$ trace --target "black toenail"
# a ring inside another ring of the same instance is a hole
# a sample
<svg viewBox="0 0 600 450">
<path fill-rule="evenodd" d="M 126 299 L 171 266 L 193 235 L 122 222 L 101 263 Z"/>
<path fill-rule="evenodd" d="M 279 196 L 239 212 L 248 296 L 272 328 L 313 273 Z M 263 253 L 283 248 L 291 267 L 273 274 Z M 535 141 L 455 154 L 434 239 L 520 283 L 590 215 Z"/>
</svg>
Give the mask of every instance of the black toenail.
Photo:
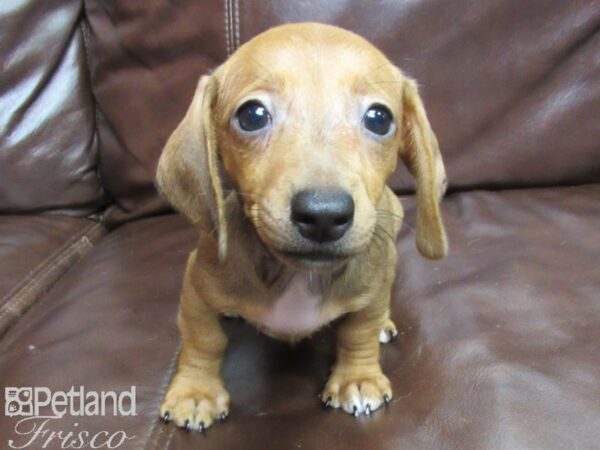
<svg viewBox="0 0 600 450">
<path fill-rule="evenodd" d="M 383 397 L 384 402 L 387 406 L 391 401 L 391 397 L 387 394 L 386 393 Z"/>
<path fill-rule="evenodd" d="M 353 407 L 353 415 L 356 417 L 360 416 L 359 415 L 358 409 L 356 405 L 354 406 Z"/>
<path fill-rule="evenodd" d="M 367 404 L 365 408 L 365 413 L 366 415 L 370 415 L 371 413 L 371 408 L 370 404 Z"/>
<path fill-rule="evenodd" d="M 202 434 L 205 430 L 205 427 L 204 422 L 201 421 L 199 424 L 199 430 Z"/>
<path fill-rule="evenodd" d="M 166 423 L 170 422 L 171 418 L 170 412 L 169 411 L 165 411 L 165 412 L 161 418 L 161 419 Z"/>
<path fill-rule="evenodd" d="M 189 420 L 185 420 L 184 425 L 185 430 L 187 431 L 191 431 L 191 424 Z"/>
<path fill-rule="evenodd" d="M 219 419 L 222 421 L 223 421 L 227 420 L 228 416 L 228 412 L 224 412 L 220 415 Z"/>
</svg>

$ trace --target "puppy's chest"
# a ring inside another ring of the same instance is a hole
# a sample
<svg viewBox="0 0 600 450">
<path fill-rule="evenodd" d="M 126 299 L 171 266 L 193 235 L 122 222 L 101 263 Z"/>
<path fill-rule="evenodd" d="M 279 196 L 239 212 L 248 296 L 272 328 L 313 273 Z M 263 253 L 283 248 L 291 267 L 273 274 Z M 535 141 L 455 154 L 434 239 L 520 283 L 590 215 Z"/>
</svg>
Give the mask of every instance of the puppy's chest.
<svg viewBox="0 0 600 450">
<path fill-rule="evenodd" d="M 288 335 L 308 335 L 332 320 L 330 309 L 323 299 L 323 289 L 307 274 L 295 274 L 280 294 L 269 302 L 257 322 L 268 331 L 278 334 Z"/>
</svg>

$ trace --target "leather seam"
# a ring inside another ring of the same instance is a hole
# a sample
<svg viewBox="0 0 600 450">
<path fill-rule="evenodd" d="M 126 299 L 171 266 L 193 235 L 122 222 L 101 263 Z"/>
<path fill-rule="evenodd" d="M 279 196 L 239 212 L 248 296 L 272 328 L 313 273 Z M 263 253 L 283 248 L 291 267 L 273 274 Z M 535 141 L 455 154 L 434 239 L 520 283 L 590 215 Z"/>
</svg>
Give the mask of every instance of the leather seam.
<svg viewBox="0 0 600 450">
<path fill-rule="evenodd" d="M 4 305 L 4 311 L 0 312 L 0 319 L 4 318 L 10 313 L 19 314 L 19 308 L 25 299 L 27 294 L 40 284 L 47 276 L 51 270 L 59 266 L 78 250 L 82 247 L 89 246 L 91 245 L 88 240 L 82 244 L 82 240 L 87 239 L 84 237 L 74 243 L 64 252 L 59 255 L 44 267 L 44 269 L 33 279 L 28 283 L 13 297 L 11 302 Z"/>
<path fill-rule="evenodd" d="M 240 44 L 240 30 L 239 9 L 239 0 L 233 0 L 235 5 L 234 13 L 235 33 L 235 45 L 234 49 L 236 50 L 239 48 Z"/>
<path fill-rule="evenodd" d="M 172 440 L 175 431 L 175 427 L 171 427 L 171 430 L 169 434 L 166 443 L 165 441 L 164 449 L 168 449 Z"/>
<path fill-rule="evenodd" d="M 181 342 L 179 342 L 175 351 L 170 361 L 166 372 L 161 383 L 159 390 L 160 395 L 157 401 L 153 402 L 153 410 L 156 415 L 156 419 L 152 421 L 147 433 L 146 432 L 147 437 L 142 448 L 149 450 L 153 450 L 159 448 L 160 437 L 163 435 L 165 430 L 169 429 L 169 434 L 165 443 L 161 448 L 166 449 L 170 442 L 176 428 L 174 424 L 168 425 L 163 423 L 158 417 L 158 411 L 163 398 L 174 374 L 178 357 L 180 352 Z"/>
<path fill-rule="evenodd" d="M 101 224 L 93 223 L 72 237 L 57 250 L 50 255 L 33 269 L 7 294 L 3 297 L 2 301 L 7 300 L 0 309 L 0 335 L 10 324 L 2 324 L 2 319 L 9 316 L 12 312 L 16 319 L 25 312 L 19 309 L 27 298 L 26 294 L 32 292 L 36 287 L 41 286 L 47 281 L 48 275 L 52 270 L 58 267 L 79 250 L 86 247 L 90 248 L 94 246 L 86 235 L 94 233 L 97 228 L 101 228 Z M 31 299 L 28 307 L 32 306 L 42 297 L 43 293 L 40 294 Z M 49 287 L 58 281 L 70 266 L 67 266 L 59 275 Z"/>
<path fill-rule="evenodd" d="M 97 150 L 96 171 L 95 169 L 96 175 L 100 188 L 103 189 L 102 179 L 100 169 L 100 163 L 99 159 L 100 153 L 97 123 L 98 125 L 97 114 L 97 107 L 95 99 L 93 95 L 92 82 L 92 76 L 90 68 L 90 63 L 91 57 L 89 51 L 89 25 L 87 22 L 85 12 L 85 3 L 82 9 L 82 14 L 80 20 L 83 40 L 84 48 L 85 62 L 88 76 L 90 92 L 89 92 L 92 103 L 93 115 L 94 119 L 92 145 L 94 142 L 98 145 Z"/>
<path fill-rule="evenodd" d="M 0 301 L 3 305 L 0 309 L 1 312 L 10 301 L 10 298 L 14 296 L 21 289 L 34 277 L 36 272 L 40 271 L 42 267 L 49 263 L 50 260 L 60 253 L 63 252 L 66 247 L 70 246 L 72 242 L 76 240 L 80 237 L 81 233 L 87 230 L 87 228 L 79 233 L 71 237 L 56 250 L 49 255 L 41 262 L 28 272 L 20 282 L 12 289 L 0 299 Z M 0 317 L 2 317 L 1 313 Z"/>
<path fill-rule="evenodd" d="M 226 46 L 227 56 L 229 57 L 231 54 L 231 46 L 230 42 L 229 23 L 230 23 L 229 16 L 229 8 L 228 6 L 229 0 L 223 0 L 224 2 L 224 12 L 225 30 Z"/>
</svg>

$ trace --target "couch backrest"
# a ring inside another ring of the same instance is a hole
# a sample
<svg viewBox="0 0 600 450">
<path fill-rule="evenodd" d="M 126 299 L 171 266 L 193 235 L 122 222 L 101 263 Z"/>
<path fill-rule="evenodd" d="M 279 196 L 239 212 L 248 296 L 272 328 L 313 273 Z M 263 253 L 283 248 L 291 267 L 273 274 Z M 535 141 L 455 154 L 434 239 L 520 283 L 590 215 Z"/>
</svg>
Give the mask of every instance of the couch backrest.
<svg viewBox="0 0 600 450">
<path fill-rule="evenodd" d="M 89 28 L 90 71 L 94 95 L 98 106 L 97 127 L 101 147 L 100 170 L 104 184 L 116 203 L 109 213 L 108 222 L 117 222 L 166 210 L 166 204 L 157 196 L 153 181 L 157 160 L 164 144 L 183 116 L 190 102 L 199 77 L 222 62 L 226 57 L 224 28 L 223 3 L 215 0 L 199 1 L 195 0 L 175 1 L 154 0 L 134 1 L 124 0 L 108 1 L 86 0 L 86 17 Z"/>
<path fill-rule="evenodd" d="M 358 32 L 381 48 L 394 63 L 419 82 L 429 116 L 440 143 L 448 171 L 450 189 L 509 188 L 592 182 L 600 180 L 600 9 L 598 1 L 556 0 L 502 0 L 498 1 L 432 0 L 370 2 L 360 0 L 291 2 L 284 0 L 242 1 L 234 9 L 233 27 L 237 45 L 276 23 L 314 20 L 332 23 Z M 408 190 L 413 182 L 401 173 L 392 181 L 397 190 Z"/>
<path fill-rule="evenodd" d="M 101 209 L 106 201 L 97 169 L 98 142 L 95 130 L 94 104 L 90 85 L 81 21 L 83 8 L 81 2 L 65 0 L 0 1 L 0 60 L 2 64 L 0 75 L 0 213 L 24 213 L 50 211 L 80 216 L 85 216 Z"/>
<path fill-rule="evenodd" d="M 487 2 L 433 0 L 369 2 L 361 0 L 330 1 L 244 0 L 167 1 L 85 0 L 84 14 L 77 15 L 77 2 L 29 0 L 30 4 L 52 4 L 57 20 L 46 19 L 45 36 L 35 40 L 18 30 L 30 24 L 24 22 L 11 33 L 10 45 L 2 41 L 2 55 L 31 51 L 30 44 L 39 48 L 26 67 L 38 67 L 37 73 L 55 74 L 64 67 L 73 75 L 42 91 L 30 88 L 26 77 L 16 72 L 3 86 L 3 98 L 20 92 L 48 92 L 54 102 L 56 94 L 72 106 L 47 110 L 48 120 L 32 124 L 17 112 L 25 127 L 38 136 L 29 147 L 25 141 L 21 152 L 37 154 L 35 150 L 51 145 L 63 166 L 33 163 L 32 173 L 56 176 L 60 188 L 68 181 L 89 188 L 86 195 L 64 200 L 89 205 L 103 198 L 96 179 L 91 176 L 92 159 L 97 164 L 102 183 L 114 204 L 107 215 L 112 223 L 164 211 L 167 206 L 157 197 L 152 180 L 160 151 L 189 104 L 198 77 L 218 65 L 242 43 L 271 26 L 287 22 L 318 21 L 339 25 L 361 34 L 383 50 L 393 62 L 419 81 L 429 117 L 440 141 L 452 190 L 510 188 L 600 182 L 600 128 L 597 124 L 600 111 L 600 33 L 600 9 L 594 0 L 506 0 Z M 7 166 L 0 168 L 0 205 L 14 201 L 6 195 L 24 181 L 23 176 L 6 181 Z M 393 188 L 407 193 L 414 183 L 402 169 L 392 179 Z M 36 180 L 26 196 L 57 199 L 56 192 L 46 190 Z M 15 153 L 4 131 L 0 159 L 5 166 Z M 81 178 L 76 180 L 65 170 L 64 160 L 79 166 Z M 84 63 L 88 64 L 94 103 L 89 92 Z M 57 40 L 40 51 L 40 39 L 52 40 Z M 11 80 L 20 77 L 21 88 Z M 50 25 L 60 23 L 51 33 Z"/>
</svg>

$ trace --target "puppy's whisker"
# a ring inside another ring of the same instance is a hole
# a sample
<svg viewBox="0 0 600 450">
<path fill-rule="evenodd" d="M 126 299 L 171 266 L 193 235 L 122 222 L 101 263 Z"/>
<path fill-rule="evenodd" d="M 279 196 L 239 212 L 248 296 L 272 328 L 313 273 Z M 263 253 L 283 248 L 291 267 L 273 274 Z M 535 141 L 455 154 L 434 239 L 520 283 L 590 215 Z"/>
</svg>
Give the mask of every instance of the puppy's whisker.
<svg viewBox="0 0 600 450">
<path fill-rule="evenodd" d="M 384 216 L 389 216 L 394 217 L 399 219 L 403 219 L 403 216 L 390 212 L 392 211 L 381 209 L 376 209 L 376 212 L 381 215 Z"/>
<path fill-rule="evenodd" d="M 393 65 L 388 61 L 387 61 L 383 63 L 374 68 L 364 75 L 360 76 L 359 79 L 362 79 L 366 81 L 364 82 L 368 82 L 367 77 L 372 74 L 384 67 L 389 65 Z M 363 82 L 356 87 L 360 87 L 365 86 Z"/>
<path fill-rule="evenodd" d="M 395 239 L 386 229 L 379 225 L 376 225 L 375 228 L 375 232 L 378 233 L 383 233 L 388 239 L 389 237 L 390 242 L 395 245 L 396 240 Z"/>
<path fill-rule="evenodd" d="M 257 207 L 256 212 L 257 210 L 258 215 L 263 215 L 268 219 L 274 223 L 272 224 L 282 224 L 282 221 L 275 217 L 271 211 L 270 210 L 259 203 L 256 203 Z"/>
<path fill-rule="evenodd" d="M 242 197 L 247 197 L 255 201 L 254 205 L 253 205 L 258 215 L 264 215 L 273 222 L 277 223 L 281 222 L 277 218 L 273 216 L 273 214 L 270 209 L 266 207 L 263 203 L 267 198 L 257 193 L 249 192 L 244 192 L 240 191 L 238 192 Z"/>
<path fill-rule="evenodd" d="M 362 86 L 366 86 L 384 84 L 402 84 L 405 82 L 402 80 L 379 80 L 377 81 L 366 82 L 361 85 Z"/>
<path fill-rule="evenodd" d="M 263 222 L 264 223 L 254 223 L 254 226 L 257 232 L 263 231 L 267 231 L 266 232 L 270 239 L 278 241 L 279 246 L 280 245 L 284 244 L 288 241 L 288 237 L 277 229 Z"/>
<path fill-rule="evenodd" d="M 385 255 L 388 250 L 389 244 L 385 236 L 381 236 L 375 229 L 371 241 L 372 249 L 367 252 L 366 260 L 365 262 L 371 267 L 375 269 L 379 269 L 387 265 L 382 263 L 385 259 Z"/>
<path fill-rule="evenodd" d="M 376 215 L 381 218 L 388 219 L 394 218 L 402 221 L 402 227 L 407 227 L 411 232 L 416 233 L 416 231 L 410 224 L 406 222 L 402 216 L 383 210 L 376 210 Z"/>
<path fill-rule="evenodd" d="M 385 229 L 381 227 L 379 227 L 384 234 L 384 235 L 388 237 L 391 243 L 394 245 L 396 244 L 396 237 L 389 232 Z"/>
<path fill-rule="evenodd" d="M 273 84 L 274 78 L 271 74 L 270 70 L 263 64 L 254 57 L 253 56 L 249 56 L 250 59 L 264 71 L 268 78 L 268 79 L 260 77 L 256 77 L 259 79 L 269 84 Z"/>
<path fill-rule="evenodd" d="M 399 222 L 399 218 L 392 216 L 384 214 L 377 213 L 376 216 L 378 220 L 385 221 L 388 223 L 392 223 Z"/>
<path fill-rule="evenodd" d="M 405 222 L 404 221 L 403 226 L 404 226 L 408 228 L 412 233 L 416 234 L 416 230 L 409 224 Z"/>
</svg>

